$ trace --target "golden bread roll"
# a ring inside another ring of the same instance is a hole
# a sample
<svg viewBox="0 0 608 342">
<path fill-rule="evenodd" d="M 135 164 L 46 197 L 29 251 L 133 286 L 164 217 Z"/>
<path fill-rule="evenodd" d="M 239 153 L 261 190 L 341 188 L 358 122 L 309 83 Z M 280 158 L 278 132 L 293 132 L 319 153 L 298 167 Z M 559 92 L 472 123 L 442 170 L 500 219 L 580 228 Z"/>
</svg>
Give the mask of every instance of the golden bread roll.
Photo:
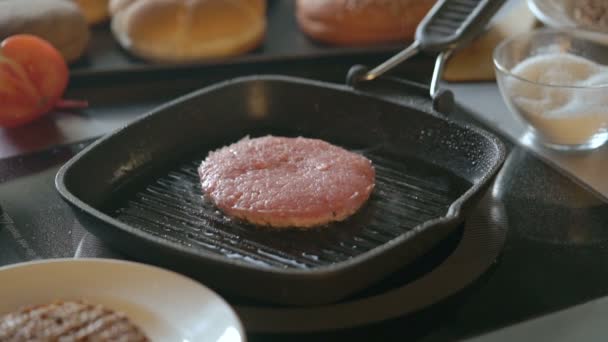
<svg viewBox="0 0 608 342">
<path fill-rule="evenodd" d="M 83 12 L 89 24 L 96 24 L 104 21 L 109 18 L 109 3 L 108 5 L 109 0 L 72 0 L 77 3 Z"/>
<path fill-rule="evenodd" d="M 69 1 L 59 0 L 2 0 L 0 4 L 0 40 L 12 35 L 24 33 L 35 35 L 46 40 L 59 50 L 68 63 L 77 59 L 85 52 L 90 36 L 89 27 L 83 14 L 75 3 Z"/>
<path fill-rule="evenodd" d="M 110 14 L 113 15 L 120 10 L 125 8 L 133 2 L 138 0 L 110 0 L 109 6 L 108 6 Z M 267 5 L 265 0 L 250 0 L 252 6 L 261 14 L 265 14 Z"/>
<path fill-rule="evenodd" d="M 135 55 L 148 60 L 164 62 L 190 62 L 206 58 L 226 57 L 245 53 L 257 47 L 263 40 L 266 31 L 265 2 L 258 0 L 111 0 L 110 7 L 112 18 L 111 26 L 113 33 L 121 46 Z"/>
<path fill-rule="evenodd" d="M 296 17 L 301 30 L 314 39 L 326 43 L 336 45 L 364 45 L 402 41 L 404 42 L 412 39 L 418 24 L 434 4 L 436 0 L 296 0 Z"/>
</svg>

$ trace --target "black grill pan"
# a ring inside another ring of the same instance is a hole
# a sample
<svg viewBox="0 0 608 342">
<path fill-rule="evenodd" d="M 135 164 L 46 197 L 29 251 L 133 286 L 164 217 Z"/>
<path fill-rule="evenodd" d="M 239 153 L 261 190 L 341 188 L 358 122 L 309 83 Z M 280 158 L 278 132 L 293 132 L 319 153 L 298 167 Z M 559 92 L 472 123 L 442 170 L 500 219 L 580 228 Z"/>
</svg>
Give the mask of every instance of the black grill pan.
<svg viewBox="0 0 608 342">
<path fill-rule="evenodd" d="M 95 142 L 63 166 L 56 177 L 57 190 L 72 206 L 85 227 L 129 256 L 183 272 L 224 293 L 280 304 L 310 305 L 335 301 L 359 291 L 415 259 L 445 237 L 463 221 L 463 217 L 489 183 L 504 160 L 504 147 L 498 139 L 485 131 L 455 123 L 432 112 L 424 101 L 417 101 L 414 89 L 400 88 L 406 95 L 393 96 L 374 82 L 374 90 L 357 90 L 344 86 L 282 76 L 264 76 L 237 79 L 206 88 L 167 104 L 125 127 Z M 377 185 L 369 201 L 357 214 L 343 222 L 310 231 L 277 231 L 252 226 L 226 217 L 203 199 L 196 169 L 208 151 L 236 141 L 246 135 L 259 136 L 267 134 L 319 138 L 365 155 L 373 161 L 377 172 Z"/>
</svg>

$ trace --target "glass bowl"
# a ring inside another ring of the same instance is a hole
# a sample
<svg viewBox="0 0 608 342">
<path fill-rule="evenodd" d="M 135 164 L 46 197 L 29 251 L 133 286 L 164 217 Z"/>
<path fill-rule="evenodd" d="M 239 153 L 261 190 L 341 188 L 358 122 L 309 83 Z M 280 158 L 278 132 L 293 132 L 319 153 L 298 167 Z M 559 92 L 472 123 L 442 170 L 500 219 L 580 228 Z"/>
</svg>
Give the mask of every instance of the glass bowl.
<svg viewBox="0 0 608 342">
<path fill-rule="evenodd" d="M 597 148 L 608 140 L 608 65 L 608 47 L 586 40 L 575 38 L 565 33 L 549 29 L 535 30 L 506 39 L 495 48 L 493 56 L 497 81 L 503 98 L 510 110 L 527 125 L 531 138 L 541 144 L 558 150 L 585 150 Z"/>
<path fill-rule="evenodd" d="M 537 19 L 547 26 L 561 31 L 565 31 L 574 36 L 594 41 L 601 44 L 608 45 L 608 30 L 600 26 L 593 26 L 576 20 L 573 14 L 576 12 L 573 6 L 577 3 L 582 4 L 582 0 L 527 0 L 528 6 Z"/>
</svg>

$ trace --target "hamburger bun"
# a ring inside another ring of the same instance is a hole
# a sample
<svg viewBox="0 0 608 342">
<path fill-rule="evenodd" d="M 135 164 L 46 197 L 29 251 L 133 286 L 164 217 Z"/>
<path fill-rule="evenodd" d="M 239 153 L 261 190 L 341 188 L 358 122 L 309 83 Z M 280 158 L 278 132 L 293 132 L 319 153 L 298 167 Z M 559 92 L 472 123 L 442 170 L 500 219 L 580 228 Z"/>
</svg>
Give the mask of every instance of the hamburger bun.
<svg viewBox="0 0 608 342">
<path fill-rule="evenodd" d="M 189 62 L 207 58 L 217 58 L 238 55 L 254 49 L 262 42 L 266 32 L 265 1 L 259 0 L 111 0 L 110 9 L 113 16 L 111 25 L 112 31 L 121 46 L 135 55 L 147 60 L 163 62 Z"/>
<path fill-rule="evenodd" d="M 298 23 L 304 33 L 316 40 L 325 43 L 335 45 L 367 45 L 412 40 L 418 24 L 434 4 L 436 0 L 296 0 L 296 15 Z"/>
<path fill-rule="evenodd" d="M 76 4 L 70 1 L 54 0 L 5 0 L 0 2 L 0 40 L 15 34 L 30 34 L 45 39 L 59 51 L 67 62 L 75 61 L 83 54 L 88 44 L 90 37 L 89 27 L 83 14 Z"/>
</svg>

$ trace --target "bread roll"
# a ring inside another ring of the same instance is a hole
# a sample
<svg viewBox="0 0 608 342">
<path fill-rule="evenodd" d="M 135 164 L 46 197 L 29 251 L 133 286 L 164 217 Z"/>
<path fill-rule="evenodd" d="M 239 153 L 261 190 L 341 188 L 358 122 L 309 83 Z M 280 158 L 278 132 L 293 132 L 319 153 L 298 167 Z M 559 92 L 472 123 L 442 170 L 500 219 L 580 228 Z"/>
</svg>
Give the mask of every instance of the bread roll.
<svg viewBox="0 0 608 342">
<path fill-rule="evenodd" d="M 100 23 L 104 21 L 109 18 L 109 0 L 73 0 L 77 3 L 83 12 L 89 24 L 95 24 Z"/>
<path fill-rule="evenodd" d="M 213 58 L 237 55 L 253 49 L 261 43 L 266 32 L 265 1 L 257 0 L 111 0 L 110 9 L 113 16 L 111 26 L 113 32 L 119 43 L 127 50 L 135 55 L 148 60 L 164 62 L 189 62 L 207 58 Z"/>
<path fill-rule="evenodd" d="M 2 0 L 0 4 L 0 40 L 15 34 L 25 33 L 38 36 L 50 42 L 63 56 L 67 62 L 71 62 L 79 58 L 84 52 L 89 41 L 90 33 L 85 17 L 76 4 L 68 1 L 60 0 Z"/>
<path fill-rule="evenodd" d="M 407 41 L 412 39 L 418 24 L 434 4 L 436 0 L 296 0 L 296 14 L 297 20 L 302 30 L 313 39 L 326 43 L 336 45 L 364 45 L 402 41 Z"/>
</svg>

